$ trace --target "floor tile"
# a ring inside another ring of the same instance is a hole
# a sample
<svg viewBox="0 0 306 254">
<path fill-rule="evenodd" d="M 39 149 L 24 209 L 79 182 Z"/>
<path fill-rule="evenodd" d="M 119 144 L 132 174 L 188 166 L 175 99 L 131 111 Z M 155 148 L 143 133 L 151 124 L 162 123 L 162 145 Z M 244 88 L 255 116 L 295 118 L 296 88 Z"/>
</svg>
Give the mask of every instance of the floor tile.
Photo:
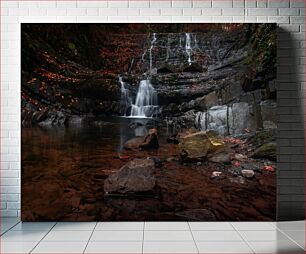
<svg viewBox="0 0 306 254">
<path fill-rule="evenodd" d="M 144 242 L 143 249 L 143 253 L 151 253 L 149 254 L 156 253 L 169 253 L 173 254 L 180 253 L 186 253 L 190 254 L 194 253 L 198 253 L 197 250 L 195 243 L 192 241 L 179 242 L 175 241 L 176 242 Z"/>
<path fill-rule="evenodd" d="M 37 242 L 1 242 L 1 249 L 0 253 L 28 253 L 36 246 Z"/>
<path fill-rule="evenodd" d="M 231 223 L 236 230 L 262 230 L 260 231 L 267 230 L 275 230 L 275 228 L 272 223 L 266 222 L 231 222 Z"/>
<path fill-rule="evenodd" d="M 57 253 L 72 253 L 76 254 L 79 253 L 83 253 L 85 249 L 87 242 L 46 242 L 42 241 L 44 242 L 40 242 L 36 248 L 31 253 Z"/>
<path fill-rule="evenodd" d="M 12 228 L 11 230 L 16 231 L 49 231 L 55 224 L 55 222 L 21 222 Z"/>
<path fill-rule="evenodd" d="M 305 231 L 291 230 L 289 231 L 282 231 L 285 235 L 289 236 L 292 240 L 296 242 L 303 248 L 305 248 Z"/>
<path fill-rule="evenodd" d="M 193 236 L 196 242 L 197 241 L 238 241 L 242 241 L 242 239 L 236 231 L 192 231 Z"/>
<path fill-rule="evenodd" d="M 233 231 L 235 230 L 232 225 L 228 222 L 189 222 L 189 223 L 191 230 L 202 230 L 206 231 L 210 230 L 229 231 Z"/>
<path fill-rule="evenodd" d="M 193 241 L 193 239 L 190 231 L 168 231 L 164 230 L 162 231 L 145 231 L 144 234 L 144 240 L 147 241 Z"/>
<path fill-rule="evenodd" d="M 93 230 L 96 224 L 96 222 L 58 222 L 54 227 L 52 230 L 53 231 L 72 231 L 74 230 L 79 231 L 83 230 L 88 231 Z"/>
<path fill-rule="evenodd" d="M 87 247 L 85 253 L 96 253 L 94 254 L 101 253 L 118 253 L 116 254 L 122 253 L 126 254 L 127 253 L 142 253 L 142 243 L 141 241 L 137 242 L 123 242 L 117 241 L 119 242 L 89 242 Z"/>
<path fill-rule="evenodd" d="M 284 222 L 277 222 L 275 223 L 277 228 L 281 229 L 282 230 L 304 230 L 305 232 L 305 221 L 286 221 Z"/>
<path fill-rule="evenodd" d="M 124 241 L 142 241 L 143 239 L 143 231 L 94 231 L 90 240 L 91 241 Z"/>
<path fill-rule="evenodd" d="M 5 242 L 3 241 L 10 242 L 29 242 L 40 241 L 47 233 L 47 231 L 42 232 L 38 231 L 9 231 L 2 235 L 1 238 L 1 242 Z"/>
<path fill-rule="evenodd" d="M 200 253 L 245 253 L 243 254 L 249 253 L 253 253 L 252 249 L 245 243 L 245 242 L 242 241 L 238 242 L 197 242 L 197 246 L 199 250 Z"/>
<path fill-rule="evenodd" d="M 124 230 L 135 230 L 142 231 L 144 226 L 144 222 L 99 222 L 96 227 L 95 230 L 119 230 L 117 231 Z"/>
<path fill-rule="evenodd" d="M 145 222 L 145 226 L 144 229 L 147 230 L 188 230 L 188 231 L 190 230 L 189 226 L 187 222 Z"/>
<path fill-rule="evenodd" d="M 1 222 L 1 227 L 6 227 L 6 228 L 15 226 L 21 223 L 19 222 L 15 222 L 17 221 L 13 222 Z"/>
<path fill-rule="evenodd" d="M 93 231 L 75 231 L 77 230 L 71 231 L 53 231 L 53 230 L 49 232 L 43 240 L 43 241 L 50 242 L 50 241 L 57 242 L 62 242 L 67 241 L 69 242 L 88 241 L 92 232 Z"/>
<path fill-rule="evenodd" d="M 300 253 L 304 253 L 304 250 L 292 242 L 290 241 L 267 241 L 259 242 L 261 241 L 254 242 L 250 241 L 252 242 L 248 242 L 255 252 L 256 253 L 284 253 L 289 254 Z"/>
<path fill-rule="evenodd" d="M 14 217 L 1 217 L 0 220 L 1 226 L 2 224 L 3 223 L 16 223 L 20 222 L 20 218 Z"/>
<path fill-rule="evenodd" d="M 15 222 L 17 221 L 13 222 L 1 222 L 1 227 L 0 225 L 1 233 L 2 234 L 7 231 L 14 227 L 14 226 L 18 225 L 19 222 Z"/>
<path fill-rule="evenodd" d="M 274 231 L 239 231 L 239 232 L 244 239 L 244 240 L 249 241 L 276 241 L 289 240 L 284 234 L 277 230 L 272 230 Z"/>
</svg>

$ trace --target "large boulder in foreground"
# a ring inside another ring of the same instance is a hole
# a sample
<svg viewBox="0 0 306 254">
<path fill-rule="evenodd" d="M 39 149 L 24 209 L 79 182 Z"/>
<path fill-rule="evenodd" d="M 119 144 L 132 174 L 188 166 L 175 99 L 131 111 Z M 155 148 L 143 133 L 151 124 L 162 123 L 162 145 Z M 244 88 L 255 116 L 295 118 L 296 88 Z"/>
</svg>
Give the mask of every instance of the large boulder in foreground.
<svg viewBox="0 0 306 254">
<path fill-rule="evenodd" d="M 158 149 L 159 145 L 157 133 L 157 131 L 154 127 L 153 129 L 150 129 L 147 135 L 140 137 L 136 137 L 129 140 L 124 144 L 124 148 L 130 150 L 136 149 L 147 150 L 154 149 Z"/>
<path fill-rule="evenodd" d="M 156 183 L 156 180 L 154 175 L 155 165 L 154 161 L 151 159 L 134 159 L 126 164 L 122 167 L 121 167 L 119 171 L 112 174 L 105 180 L 104 185 L 104 191 L 107 193 L 116 193 L 125 194 L 139 192 L 143 192 L 152 191 Z"/>
<path fill-rule="evenodd" d="M 180 154 L 183 160 L 197 160 L 205 158 L 210 153 L 215 153 L 224 149 L 226 146 L 222 138 L 214 131 L 201 131 L 195 133 L 189 134 L 181 137 L 179 145 L 180 149 Z"/>
</svg>

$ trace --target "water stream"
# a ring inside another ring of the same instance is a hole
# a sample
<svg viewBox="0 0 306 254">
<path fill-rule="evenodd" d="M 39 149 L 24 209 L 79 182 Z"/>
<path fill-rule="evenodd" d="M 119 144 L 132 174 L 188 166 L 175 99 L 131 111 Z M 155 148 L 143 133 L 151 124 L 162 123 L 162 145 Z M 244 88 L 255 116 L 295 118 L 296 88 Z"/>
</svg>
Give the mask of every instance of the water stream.
<svg viewBox="0 0 306 254">
<path fill-rule="evenodd" d="M 143 118 L 148 117 L 152 117 L 156 115 L 157 113 L 158 108 L 157 99 L 157 93 L 156 91 L 149 80 L 148 79 L 146 80 L 141 80 L 140 83 L 136 98 L 135 104 L 132 104 L 132 107 L 130 116 L 133 117 Z"/>
<path fill-rule="evenodd" d="M 191 58 L 192 51 L 191 42 L 191 37 L 190 33 L 185 33 L 186 38 L 185 49 L 186 53 L 188 57 L 188 61 L 189 65 L 191 65 L 191 61 L 192 63 Z"/>
<path fill-rule="evenodd" d="M 130 106 L 131 106 L 132 102 L 131 94 L 130 93 L 129 89 L 125 87 L 125 83 L 123 81 L 121 76 L 119 76 L 119 82 L 121 85 L 121 96 L 120 105 L 121 111 L 124 117 L 125 116 L 127 115 L 127 111 Z"/>
<path fill-rule="evenodd" d="M 152 51 L 154 47 L 154 45 L 157 39 L 156 37 L 156 33 L 153 33 L 153 36 L 151 41 L 151 45 L 149 51 L 149 68 L 150 74 L 152 73 L 152 69 L 153 61 Z"/>
<path fill-rule="evenodd" d="M 145 79 L 140 81 L 138 91 L 136 96 L 135 103 L 132 102 L 132 98 L 131 94 L 129 90 L 125 85 L 126 84 L 122 81 L 122 77 L 119 76 L 119 82 L 121 85 L 121 101 L 120 103 L 123 114 L 122 116 L 127 116 L 127 111 L 131 106 L 131 111 L 129 117 L 138 118 L 151 118 L 157 115 L 159 107 L 157 102 L 157 93 L 151 83 L 150 79 Z M 153 55 L 152 51 L 157 40 L 156 33 L 152 33 L 152 38 L 150 42 L 149 53 L 149 74 L 152 74 L 153 62 Z M 142 60 L 144 61 L 144 57 L 147 51 L 145 50 L 142 56 Z"/>
</svg>

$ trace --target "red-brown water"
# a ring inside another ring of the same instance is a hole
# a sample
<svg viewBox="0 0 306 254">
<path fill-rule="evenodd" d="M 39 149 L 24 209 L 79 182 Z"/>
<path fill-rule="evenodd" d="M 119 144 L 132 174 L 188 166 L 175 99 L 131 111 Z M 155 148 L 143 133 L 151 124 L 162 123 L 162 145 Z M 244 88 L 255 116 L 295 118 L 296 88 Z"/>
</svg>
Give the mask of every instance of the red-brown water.
<svg viewBox="0 0 306 254">
<path fill-rule="evenodd" d="M 276 203 L 276 176 L 274 172 L 264 172 L 256 175 L 255 179 L 250 180 L 246 179 L 244 184 L 229 182 L 231 175 L 222 165 L 205 162 L 200 165 L 192 163 L 184 164 L 176 160 L 165 160 L 170 157 L 179 158 L 178 145 L 166 143 L 167 132 L 165 128 L 158 128 L 160 148 L 156 151 L 121 151 L 124 142 L 135 135 L 143 135 L 146 131 L 146 127 L 130 128 L 129 124 L 133 119 L 116 118 L 104 120 L 91 124 L 73 125 L 69 127 L 38 127 L 22 128 L 22 219 L 28 221 L 56 220 L 69 221 L 107 221 L 130 220 L 134 221 L 149 220 L 190 220 L 195 219 L 182 216 L 185 211 L 195 211 L 199 209 L 207 209 L 219 220 L 274 220 Z M 145 158 L 149 156 L 158 156 L 163 162 L 162 167 L 156 169 L 157 186 L 155 195 L 151 196 L 117 197 L 105 197 L 104 192 L 104 179 L 111 173 L 117 170 L 133 158 Z M 213 170 L 220 170 L 224 172 L 224 177 L 217 179 L 209 179 Z M 209 220 L 210 216 L 204 217 L 199 220 Z"/>
</svg>

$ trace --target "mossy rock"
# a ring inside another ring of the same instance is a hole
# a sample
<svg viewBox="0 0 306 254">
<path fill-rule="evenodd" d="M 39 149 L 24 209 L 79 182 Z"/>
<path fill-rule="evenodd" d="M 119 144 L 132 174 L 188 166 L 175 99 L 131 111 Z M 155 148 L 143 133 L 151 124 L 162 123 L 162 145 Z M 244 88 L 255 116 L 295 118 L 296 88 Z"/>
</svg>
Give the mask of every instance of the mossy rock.
<svg viewBox="0 0 306 254">
<path fill-rule="evenodd" d="M 277 147 L 275 142 L 271 142 L 263 145 L 256 149 L 252 156 L 252 157 L 257 158 L 265 158 L 273 160 L 276 160 L 276 151 Z"/>
<path fill-rule="evenodd" d="M 220 136 L 216 132 L 212 131 L 205 132 L 205 131 L 198 132 L 186 135 L 180 138 L 180 143 L 179 143 L 181 158 L 188 161 L 188 160 L 193 161 L 200 160 L 206 157 L 210 153 L 214 153 L 221 150 L 225 149 L 225 144 Z"/>
</svg>

